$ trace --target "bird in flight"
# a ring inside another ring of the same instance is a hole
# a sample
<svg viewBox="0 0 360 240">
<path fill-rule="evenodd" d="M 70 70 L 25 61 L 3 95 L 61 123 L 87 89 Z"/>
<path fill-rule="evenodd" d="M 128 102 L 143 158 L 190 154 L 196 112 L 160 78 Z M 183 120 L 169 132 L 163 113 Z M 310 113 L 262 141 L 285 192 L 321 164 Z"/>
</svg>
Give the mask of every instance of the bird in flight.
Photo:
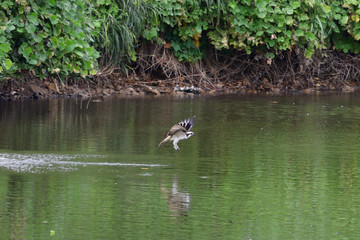
<svg viewBox="0 0 360 240">
<path fill-rule="evenodd" d="M 167 134 L 167 136 L 163 141 L 159 143 L 158 148 L 162 144 L 168 141 L 173 141 L 173 145 L 175 150 L 180 150 L 179 146 L 177 145 L 178 141 L 185 139 L 187 139 L 194 135 L 195 134 L 191 131 L 190 131 L 194 124 L 195 115 L 191 118 L 189 118 L 182 121 L 172 127 Z"/>
</svg>

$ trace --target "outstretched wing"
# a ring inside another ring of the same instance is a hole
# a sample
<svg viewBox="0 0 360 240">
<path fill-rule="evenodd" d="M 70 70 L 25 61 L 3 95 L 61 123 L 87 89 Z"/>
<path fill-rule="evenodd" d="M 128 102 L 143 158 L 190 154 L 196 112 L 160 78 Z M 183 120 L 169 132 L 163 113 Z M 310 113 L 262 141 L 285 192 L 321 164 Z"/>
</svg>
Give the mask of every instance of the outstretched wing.
<svg viewBox="0 0 360 240">
<path fill-rule="evenodd" d="M 191 119 L 189 118 L 182 121 L 177 125 L 179 125 L 183 127 L 187 131 L 191 130 L 192 126 L 193 128 L 195 116 L 194 115 Z"/>
</svg>

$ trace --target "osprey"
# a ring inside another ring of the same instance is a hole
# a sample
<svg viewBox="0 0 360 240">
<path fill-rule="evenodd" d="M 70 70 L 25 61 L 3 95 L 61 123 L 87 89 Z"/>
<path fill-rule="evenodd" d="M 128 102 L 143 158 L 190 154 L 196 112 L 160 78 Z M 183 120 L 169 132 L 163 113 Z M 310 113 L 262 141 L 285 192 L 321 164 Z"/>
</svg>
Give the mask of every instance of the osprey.
<svg viewBox="0 0 360 240">
<path fill-rule="evenodd" d="M 173 141 L 173 145 L 175 150 L 180 150 L 180 149 L 177 144 L 179 142 L 178 141 L 189 138 L 194 135 L 194 133 L 190 131 L 194 124 L 194 120 L 195 116 L 194 115 L 191 119 L 189 118 L 184 120 L 179 123 L 174 125 L 169 131 L 167 134 L 167 136 L 163 141 L 159 143 L 158 147 L 160 147 L 161 144 L 168 141 Z"/>
</svg>

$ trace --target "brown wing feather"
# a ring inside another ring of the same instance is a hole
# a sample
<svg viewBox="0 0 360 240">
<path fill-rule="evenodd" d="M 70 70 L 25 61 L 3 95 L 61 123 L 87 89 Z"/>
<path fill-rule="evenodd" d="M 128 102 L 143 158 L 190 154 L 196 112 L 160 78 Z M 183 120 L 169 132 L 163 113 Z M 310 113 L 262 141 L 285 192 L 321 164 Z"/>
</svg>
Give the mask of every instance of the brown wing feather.
<svg viewBox="0 0 360 240">
<path fill-rule="evenodd" d="M 172 136 L 179 131 L 187 132 L 186 131 L 186 129 L 182 126 L 178 124 L 176 124 L 169 130 L 168 135 L 168 136 Z"/>
</svg>

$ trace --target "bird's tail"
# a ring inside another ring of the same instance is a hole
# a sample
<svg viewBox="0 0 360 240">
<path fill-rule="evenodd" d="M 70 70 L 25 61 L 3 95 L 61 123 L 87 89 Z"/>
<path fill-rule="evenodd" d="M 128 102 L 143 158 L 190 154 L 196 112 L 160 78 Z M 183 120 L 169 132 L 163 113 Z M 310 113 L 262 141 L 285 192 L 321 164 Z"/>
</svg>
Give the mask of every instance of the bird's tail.
<svg viewBox="0 0 360 240">
<path fill-rule="evenodd" d="M 158 148 L 162 145 L 160 144 L 162 144 L 170 140 L 171 136 L 167 136 L 164 140 L 159 143 Z"/>
</svg>

